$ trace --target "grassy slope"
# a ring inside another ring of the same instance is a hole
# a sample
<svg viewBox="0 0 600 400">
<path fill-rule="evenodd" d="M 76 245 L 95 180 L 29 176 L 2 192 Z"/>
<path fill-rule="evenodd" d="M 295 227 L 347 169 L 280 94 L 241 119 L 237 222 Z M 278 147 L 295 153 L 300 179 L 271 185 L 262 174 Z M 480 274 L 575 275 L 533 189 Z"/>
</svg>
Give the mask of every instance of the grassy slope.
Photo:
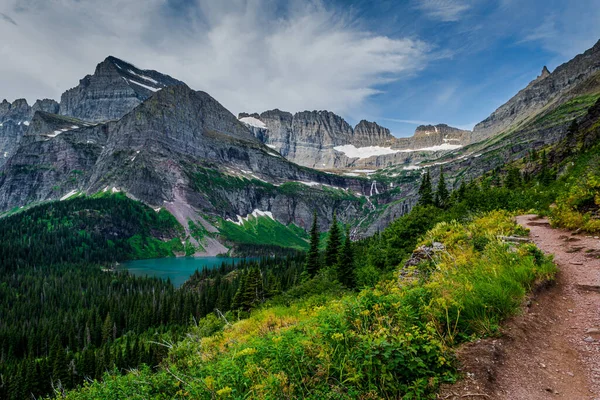
<svg viewBox="0 0 600 400">
<path fill-rule="evenodd" d="M 522 233 L 507 213 L 495 212 L 474 220 L 470 224 L 442 223 L 428 233 L 420 244 L 442 241 L 447 247 L 447 252 L 440 252 L 429 262 L 425 261 L 406 273 L 406 279 L 385 281 L 356 293 L 342 291 L 327 270 L 296 291 L 308 295 L 289 304 L 277 301 L 254 312 L 251 317 L 220 329 L 212 316 L 191 331 L 188 338 L 174 346 L 166 363 L 156 373 L 144 368 L 121 377 L 108 375 L 103 383 L 96 382 L 79 391 L 69 393 L 67 399 L 121 398 L 273 398 L 367 398 L 390 397 L 423 398 L 432 396 L 439 382 L 454 379 L 451 348 L 462 341 L 494 332 L 501 320 L 517 311 L 525 294 L 537 280 L 550 279 L 554 272 L 554 265 L 531 245 L 518 246 L 515 251 L 509 246 L 498 241 L 497 236 Z"/>
<path fill-rule="evenodd" d="M 234 223 L 223 219 L 219 224 L 219 234 L 229 242 L 240 244 L 265 245 L 273 245 L 286 248 L 291 248 L 299 250 L 308 250 L 307 234 L 303 229 L 293 224 L 287 226 L 277 221 L 265 216 L 251 217 L 240 225 Z"/>
</svg>

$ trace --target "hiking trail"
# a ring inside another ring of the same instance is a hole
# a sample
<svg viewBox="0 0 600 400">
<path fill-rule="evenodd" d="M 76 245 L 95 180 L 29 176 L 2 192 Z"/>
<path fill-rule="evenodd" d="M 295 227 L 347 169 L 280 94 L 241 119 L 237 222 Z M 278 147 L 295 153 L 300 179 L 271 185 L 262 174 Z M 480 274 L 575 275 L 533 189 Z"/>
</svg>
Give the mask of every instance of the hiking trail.
<svg viewBox="0 0 600 400">
<path fill-rule="evenodd" d="M 442 387 L 438 399 L 544 400 L 549 399 L 580 400 L 600 400 L 600 240 L 597 236 L 551 228 L 549 222 L 534 215 L 517 216 L 517 222 L 530 230 L 530 238 L 545 254 L 552 254 L 559 270 L 554 284 L 548 287 L 539 288 L 533 293 L 522 314 L 512 318 L 504 323 L 501 337 L 483 339 L 466 345 L 458 351 L 458 355 L 465 378 L 455 384 Z"/>
</svg>

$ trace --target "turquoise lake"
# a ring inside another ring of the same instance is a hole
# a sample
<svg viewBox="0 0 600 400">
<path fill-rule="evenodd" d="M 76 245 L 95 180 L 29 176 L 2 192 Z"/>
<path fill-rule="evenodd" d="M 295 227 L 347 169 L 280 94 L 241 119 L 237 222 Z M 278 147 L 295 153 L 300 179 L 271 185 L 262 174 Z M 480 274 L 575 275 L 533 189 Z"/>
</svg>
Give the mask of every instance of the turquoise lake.
<svg viewBox="0 0 600 400">
<path fill-rule="evenodd" d="M 197 270 L 201 270 L 204 268 L 212 269 L 218 267 L 223 263 L 233 264 L 243 259 L 240 258 L 208 257 L 179 257 L 177 258 L 168 258 L 150 259 L 129 261 L 122 263 L 120 268 L 128 270 L 132 275 L 139 276 L 152 276 L 161 278 L 165 280 L 169 278 L 175 287 L 179 287 Z"/>
</svg>

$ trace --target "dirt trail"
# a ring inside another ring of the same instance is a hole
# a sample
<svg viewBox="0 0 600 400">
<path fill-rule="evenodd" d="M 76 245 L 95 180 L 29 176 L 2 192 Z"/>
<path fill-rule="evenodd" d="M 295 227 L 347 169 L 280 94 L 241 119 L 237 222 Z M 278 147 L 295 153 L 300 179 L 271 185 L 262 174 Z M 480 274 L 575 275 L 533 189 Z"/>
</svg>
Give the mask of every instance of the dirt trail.
<svg viewBox="0 0 600 400">
<path fill-rule="evenodd" d="M 531 231 L 530 237 L 541 250 L 548 254 L 553 254 L 559 269 L 556 284 L 548 288 L 543 288 L 533 295 L 523 314 L 506 322 L 501 338 L 481 340 L 466 346 L 458 353 L 465 379 L 454 385 L 443 388 L 438 399 L 477 399 L 518 400 L 554 399 L 577 400 L 600 400 L 600 242 L 598 238 L 551 228 L 547 220 L 539 219 L 531 214 L 517 217 L 517 222 Z"/>
</svg>

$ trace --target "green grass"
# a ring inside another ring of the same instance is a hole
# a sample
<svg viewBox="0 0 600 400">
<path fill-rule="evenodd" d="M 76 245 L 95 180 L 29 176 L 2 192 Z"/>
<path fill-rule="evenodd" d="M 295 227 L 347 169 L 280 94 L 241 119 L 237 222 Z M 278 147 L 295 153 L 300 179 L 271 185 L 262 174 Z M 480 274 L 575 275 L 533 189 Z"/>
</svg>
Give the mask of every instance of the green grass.
<svg viewBox="0 0 600 400">
<path fill-rule="evenodd" d="M 307 234 L 303 229 L 293 224 L 287 226 L 277 221 L 265 216 L 251 217 L 240 225 L 234 223 L 223 219 L 219 224 L 219 234 L 227 241 L 239 244 L 266 245 L 273 245 L 286 248 L 292 248 L 300 250 L 308 250 Z"/>
<path fill-rule="evenodd" d="M 595 94 L 593 95 L 585 95 L 576 97 L 566 102 L 548 113 L 537 118 L 534 122 L 535 125 L 545 125 L 549 124 L 551 125 L 571 120 L 579 117 L 585 114 L 590 107 L 600 98 L 600 94 Z"/>
</svg>

